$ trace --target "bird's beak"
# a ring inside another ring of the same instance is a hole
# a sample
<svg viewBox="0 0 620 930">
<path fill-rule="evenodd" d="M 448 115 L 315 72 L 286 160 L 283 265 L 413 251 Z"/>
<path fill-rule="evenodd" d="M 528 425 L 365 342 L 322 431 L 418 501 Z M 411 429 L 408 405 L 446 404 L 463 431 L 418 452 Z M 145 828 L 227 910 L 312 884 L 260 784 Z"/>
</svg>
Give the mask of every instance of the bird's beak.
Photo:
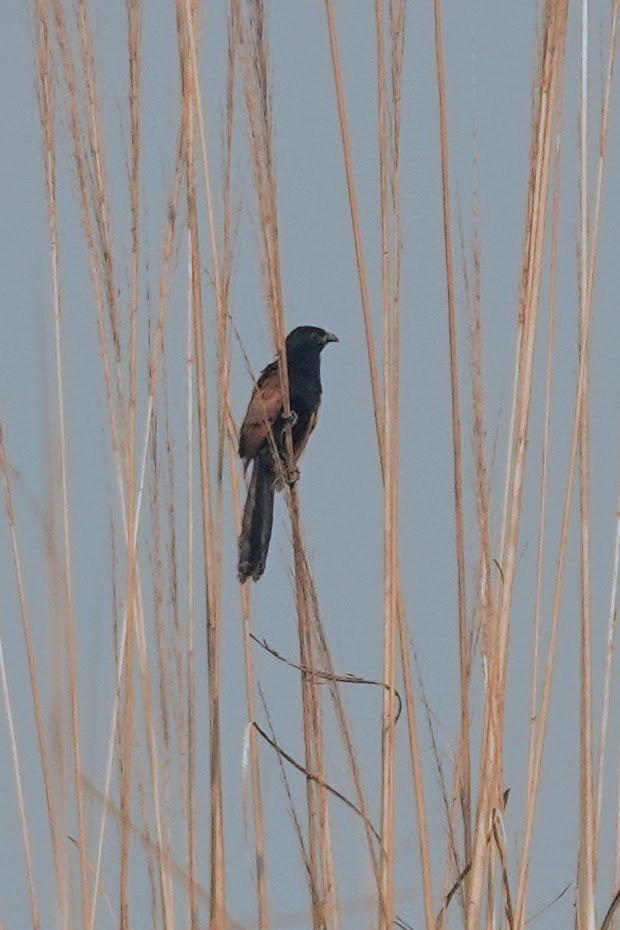
<svg viewBox="0 0 620 930">
<path fill-rule="evenodd" d="M 332 333 L 326 332 L 323 338 L 324 345 L 334 342 L 334 343 L 338 343 L 339 341 L 338 337 Z"/>
</svg>

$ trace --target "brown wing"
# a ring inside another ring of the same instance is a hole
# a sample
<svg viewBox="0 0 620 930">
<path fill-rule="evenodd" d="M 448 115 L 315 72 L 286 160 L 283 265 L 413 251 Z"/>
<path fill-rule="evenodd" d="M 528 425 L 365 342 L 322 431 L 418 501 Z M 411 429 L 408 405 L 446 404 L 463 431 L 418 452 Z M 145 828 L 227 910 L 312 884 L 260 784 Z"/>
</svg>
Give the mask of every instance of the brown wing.
<svg viewBox="0 0 620 930">
<path fill-rule="evenodd" d="M 249 460 L 256 456 L 263 444 L 267 441 L 270 429 L 281 415 L 283 406 L 278 366 L 277 362 L 273 362 L 265 368 L 261 374 L 253 391 L 241 429 L 239 443 L 239 455 L 244 459 Z"/>
</svg>

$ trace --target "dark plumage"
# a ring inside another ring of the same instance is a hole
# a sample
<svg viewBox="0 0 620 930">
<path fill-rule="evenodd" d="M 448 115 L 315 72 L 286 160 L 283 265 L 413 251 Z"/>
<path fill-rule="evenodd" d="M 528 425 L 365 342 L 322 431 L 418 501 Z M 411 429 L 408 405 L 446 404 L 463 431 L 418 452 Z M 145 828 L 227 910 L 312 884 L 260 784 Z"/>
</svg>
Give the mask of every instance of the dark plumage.
<svg viewBox="0 0 620 930">
<path fill-rule="evenodd" d="M 238 577 L 243 583 L 250 577 L 257 581 L 264 571 L 271 536 L 273 517 L 274 491 L 279 488 L 278 467 L 274 455 L 270 434 L 280 455 L 284 457 L 283 442 L 284 430 L 283 401 L 277 360 L 267 366 L 261 374 L 253 391 L 240 432 L 239 453 L 246 467 L 253 461 L 253 468 L 244 510 L 239 546 Z M 303 326 L 293 330 L 286 339 L 286 350 L 292 423 L 293 464 L 297 463 L 316 424 L 321 400 L 320 355 L 326 344 L 339 341 L 336 336 L 317 327 Z"/>
</svg>

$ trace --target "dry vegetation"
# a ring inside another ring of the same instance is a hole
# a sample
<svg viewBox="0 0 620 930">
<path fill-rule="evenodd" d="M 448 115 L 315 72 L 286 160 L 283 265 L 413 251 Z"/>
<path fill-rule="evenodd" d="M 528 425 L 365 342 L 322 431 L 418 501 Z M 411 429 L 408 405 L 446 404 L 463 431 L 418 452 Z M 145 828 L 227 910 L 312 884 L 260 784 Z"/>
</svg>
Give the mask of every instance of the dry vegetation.
<svg viewBox="0 0 620 930">
<path fill-rule="evenodd" d="M 55 441 L 51 445 L 48 568 L 55 592 L 50 619 L 59 647 L 50 660 L 55 687 L 42 690 L 43 658 L 33 649 L 28 565 L 15 513 L 10 438 L 0 433 L 1 472 L 49 833 L 53 895 L 42 895 L 20 762 L 24 742 L 10 713 L 17 671 L 0 662 L 5 716 L 8 721 L 32 927 L 188 927 L 232 928 L 237 875 L 249 862 L 226 859 L 221 737 L 227 710 L 221 691 L 221 624 L 234 614 L 222 591 L 232 568 L 221 556 L 229 519 L 239 528 L 243 481 L 236 453 L 236 423 L 230 397 L 232 348 L 242 343 L 231 301 L 238 219 L 233 164 L 249 179 L 262 285 L 262 308 L 280 359 L 287 327 L 283 293 L 268 22 L 269 5 L 259 0 L 228 0 L 226 74 L 221 123 L 208 120 L 201 60 L 202 10 L 195 0 L 176 0 L 179 88 L 177 137 L 159 250 L 149 249 L 143 229 L 141 94 L 142 30 L 149 5 L 126 0 L 127 99 L 120 104 L 125 123 L 127 234 L 115 241 L 122 218 L 110 216 L 110 172 L 98 84 L 100 67 L 88 0 L 32 0 L 34 58 L 49 231 L 50 294 L 55 378 Z M 476 191 L 471 244 L 453 214 L 441 3 L 433 0 L 437 97 L 437 149 L 441 170 L 454 507 L 453 539 L 460 705 L 452 759 L 434 758 L 445 818 L 441 830 L 428 799 L 429 770 L 421 763 L 434 722 L 418 677 L 399 568 L 399 398 L 402 229 L 400 197 L 403 66 L 409 10 L 404 0 L 375 0 L 379 229 L 380 255 L 365 254 L 337 26 L 332 0 L 324 3 L 365 340 L 383 499 L 383 656 L 366 679 L 343 674 L 333 662 L 302 529 L 298 484 L 286 488 L 298 657 L 284 660 L 298 673 L 302 758 L 280 743 L 253 661 L 264 644 L 252 633 L 249 586 L 238 588 L 247 726 L 243 761 L 250 869 L 254 881 L 256 926 L 284 928 L 270 882 L 266 834 L 292 829 L 308 894 L 304 927 L 353 926 L 339 903 L 333 820 L 335 805 L 348 806 L 369 863 L 364 926 L 408 928 L 395 888 L 395 820 L 403 807 L 416 812 L 415 927 L 522 930 L 535 908 L 528 895 L 571 519 L 579 524 L 581 598 L 578 838 L 570 887 L 577 930 L 611 930 L 620 882 L 620 856 L 616 855 L 613 890 L 598 881 L 598 863 L 611 853 L 602 840 L 601 821 L 614 806 L 614 785 L 605 786 L 620 545 L 620 516 L 617 520 L 604 668 L 593 668 L 592 649 L 588 384 L 590 332 L 619 4 L 612 0 L 602 104 L 595 129 L 588 124 L 588 8 L 582 0 L 578 267 L 579 323 L 570 446 L 554 467 L 565 486 L 557 552 L 548 544 L 547 502 L 565 58 L 568 0 L 546 0 L 541 6 L 533 82 L 530 150 L 512 386 L 504 464 L 492 464 L 483 376 L 480 234 Z M 86 257 L 105 393 L 111 476 L 110 537 L 114 615 L 107 620 L 114 644 L 116 686 L 109 690 L 104 770 L 91 773 L 83 763 L 85 701 L 75 634 L 84 619 L 76 609 L 67 442 L 65 420 L 63 307 L 58 222 L 58 162 L 66 157 L 70 166 Z M 513 816 L 517 836 L 507 836 L 504 758 L 513 597 L 520 552 L 526 466 L 538 471 L 536 567 L 525 803 Z M 380 797 L 369 796 L 350 707 L 343 695 L 353 682 L 381 696 L 380 756 L 362 763 L 380 768 Z M 541 461 L 527 461 L 537 343 L 546 357 Z M 185 364 L 168 365 L 166 337 L 171 295 L 185 289 Z M 471 411 L 475 525 L 466 527 L 463 404 Z M 274 824 L 265 819 L 262 792 L 266 767 L 277 778 L 291 822 Z M 332 784 L 331 752 L 336 739 L 348 770 Z M 397 775 L 397 741 L 407 748 L 406 790 Z M 183 381 L 185 411 L 172 403 L 173 378 Z M 542 608 L 543 578 L 554 585 L 550 616 Z M 197 679 L 206 680 L 207 719 L 197 705 Z M 600 133 L 594 174 L 586 161 L 593 133 Z M 466 540 L 476 539 L 473 577 L 467 577 Z M 373 306 L 368 270 L 380 280 L 380 303 Z M 143 271 L 148 261 L 157 292 L 145 294 Z M 470 342 L 460 344 L 457 322 L 466 313 Z M 184 443 L 172 439 L 170 423 L 184 420 Z M 462 283 L 454 260 L 461 233 Z M 291 784 L 305 780 L 303 804 Z M 471 688 L 475 669 L 481 670 L 482 688 Z M 327 739 L 326 713 L 336 722 Z M 471 396 L 461 396 L 470 371 Z M 501 493 L 491 496 L 491 474 Z M 548 905 L 562 889 L 549 889 Z"/>
</svg>

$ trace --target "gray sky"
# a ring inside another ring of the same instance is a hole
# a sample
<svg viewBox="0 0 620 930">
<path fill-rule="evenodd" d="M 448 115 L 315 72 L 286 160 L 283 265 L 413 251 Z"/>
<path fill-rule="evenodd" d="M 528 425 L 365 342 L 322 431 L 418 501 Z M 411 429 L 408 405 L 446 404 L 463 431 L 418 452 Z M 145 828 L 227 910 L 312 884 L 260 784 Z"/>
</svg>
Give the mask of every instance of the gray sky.
<svg viewBox="0 0 620 930">
<path fill-rule="evenodd" d="M 342 672 L 381 677 L 381 494 L 358 290 L 323 4 L 274 1 L 270 6 L 278 192 L 287 326 L 314 322 L 336 332 L 341 340 L 323 358 L 324 401 L 319 425 L 303 461 L 300 489 L 306 536 L 335 665 Z M 408 619 L 446 764 L 454 748 L 458 710 L 455 571 L 448 363 L 432 4 L 411 1 L 408 8 L 402 130 L 402 285 L 401 560 Z M 497 438 L 493 483 L 493 533 L 498 534 L 514 343 L 530 137 L 531 82 L 535 58 L 535 3 L 443 2 L 452 196 L 470 239 L 475 126 L 479 172 L 485 379 L 489 455 Z M 4 180 L 0 227 L 1 323 L 0 405 L 11 463 L 26 586 L 46 707 L 51 710 L 50 598 L 41 523 L 50 496 L 46 432 L 53 428 L 53 352 L 45 200 L 28 10 L 19 2 L 4 10 L 0 44 L 0 175 Z M 59 194 L 71 511 L 85 770 L 101 787 L 114 682 L 109 530 L 110 506 L 116 505 L 101 367 L 63 116 L 60 125 Z M 618 402 L 620 129 L 613 97 L 591 346 L 592 554 L 595 705 L 598 719 L 620 448 Z M 578 806 L 578 551 L 573 520 L 531 882 L 531 912 L 551 899 L 574 879 Z M 576 311 L 578 17 L 572 9 L 567 58 L 547 551 L 543 623 L 548 621 L 574 396 Z M 155 0 L 145 5 L 142 194 L 142 296 L 156 293 L 160 247 L 175 139 L 177 68 L 173 4 Z M 544 366 L 546 286 L 543 298 L 521 541 L 523 546 L 513 608 L 505 778 L 512 792 L 506 820 L 512 866 L 522 832 Z M 372 4 L 343 0 L 335 4 L 362 227 L 375 320 L 380 302 L 375 52 Z M 240 809 L 245 710 L 230 501 L 227 494 L 222 618 L 225 820 L 230 914 L 248 927 L 254 918 L 250 856 Z M 44 927 L 54 927 L 49 840 L 5 516 L 0 519 L 0 622 L 10 677 Z M 93 7 L 120 285 L 126 301 L 127 210 L 124 6 L 116 1 Z M 234 187 L 241 214 L 231 309 L 255 372 L 270 360 L 271 348 L 260 288 L 251 177 L 241 119 L 235 145 Z M 283 916 L 304 911 L 308 895 L 275 759 L 264 746 L 262 754 L 270 902 L 275 927 L 295 926 Z M 254 631 L 285 655 L 296 656 L 284 502 L 278 499 L 271 553 L 264 580 L 251 590 Z M 27 926 L 27 899 L 7 730 L 0 726 L 0 918 L 8 930 Z M 396 910 L 417 928 L 423 916 L 404 721 L 399 728 Z M 373 925 L 374 916 L 346 908 L 373 888 L 361 829 L 349 811 L 332 802 L 333 832 L 344 928 Z M 344 691 L 372 809 L 376 816 L 380 771 L 380 700 L 377 691 L 361 688 Z M 222 2 L 207 5 L 202 76 L 217 179 L 226 33 Z M 301 759 L 297 677 L 259 652 L 255 660 L 282 744 Z M 185 414 L 183 407 L 184 308 L 180 266 L 168 311 L 167 350 L 171 427 L 181 455 Z M 473 592 L 476 544 L 470 447 L 469 379 L 460 249 L 455 235 L 466 485 L 468 591 Z M 591 3 L 591 160 L 596 159 L 601 55 L 607 54 L 608 3 Z M 436 890 L 441 876 L 445 828 L 428 734 L 421 731 Z M 602 916 L 610 899 L 614 809 L 613 790 L 605 796 L 599 908 Z M 198 610 L 199 750 L 206 764 L 205 656 Z M 232 389 L 235 414 L 242 415 L 251 384 L 240 351 L 234 345 Z M 345 791 L 349 788 L 333 721 L 327 713 L 330 778 Z M 207 874 L 206 772 L 201 780 L 200 855 L 203 881 Z M 565 928 L 573 912 L 569 894 L 538 925 Z M 147 876 L 136 865 L 136 901 L 148 916 Z M 613 707 L 609 747 L 612 762 L 617 755 L 618 713 Z M 92 854 L 99 809 L 87 806 Z M 117 831 L 110 828 L 107 866 L 112 874 Z M 207 328 L 213 321 L 212 293 L 205 286 Z M 303 800 L 303 779 L 291 772 L 296 799 Z M 98 927 L 114 926 L 101 903 Z M 476 668 L 475 707 L 480 707 L 480 674 Z"/>
</svg>

